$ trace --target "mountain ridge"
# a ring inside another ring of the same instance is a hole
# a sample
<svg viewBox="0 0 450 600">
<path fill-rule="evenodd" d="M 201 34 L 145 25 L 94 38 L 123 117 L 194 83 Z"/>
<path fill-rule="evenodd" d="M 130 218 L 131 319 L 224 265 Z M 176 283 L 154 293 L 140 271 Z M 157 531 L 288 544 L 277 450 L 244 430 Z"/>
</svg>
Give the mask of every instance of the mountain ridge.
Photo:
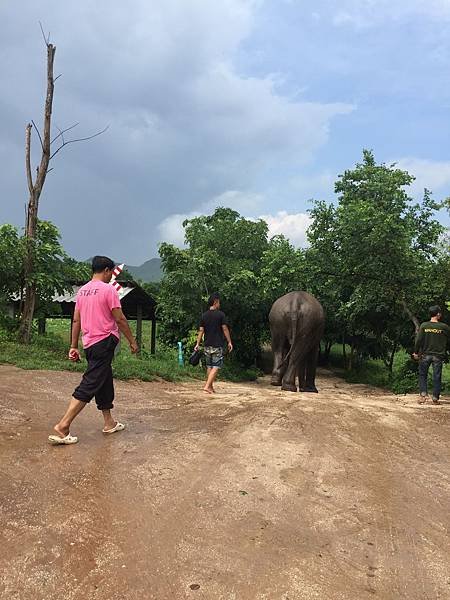
<svg viewBox="0 0 450 600">
<path fill-rule="evenodd" d="M 142 265 L 136 266 L 125 264 L 126 270 L 136 279 L 141 280 L 145 282 L 159 282 L 162 278 L 163 274 L 161 266 L 161 258 L 153 258 L 144 262 Z"/>
<path fill-rule="evenodd" d="M 132 279 L 140 280 L 147 283 L 152 282 L 157 282 L 161 281 L 163 274 L 161 266 L 161 258 L 153 258 L 146 261 L 141 265 L 137 266 L 129 265 L 125 263 L 125 270 L 134 278 Z M 92 257 L 83 262 L 92 263 Z M 118 262 L 113 259 L 115 264 L 119 264 Z"/>
</svg>

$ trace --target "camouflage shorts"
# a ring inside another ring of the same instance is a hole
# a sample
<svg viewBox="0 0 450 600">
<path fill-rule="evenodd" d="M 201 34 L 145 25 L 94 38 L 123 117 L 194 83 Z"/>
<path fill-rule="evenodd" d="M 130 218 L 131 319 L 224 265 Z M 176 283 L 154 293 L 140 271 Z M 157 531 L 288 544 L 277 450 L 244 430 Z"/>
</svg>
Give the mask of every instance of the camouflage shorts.
<svg viewBox="0 0 450 600">
<path fill-rule="evenodd" d="M 223 366 L 224 356 L 223 348 L 219 347 L 218 348 L 214 347 L 205 347 L 204 352 L 206 364 L 207 368 L 220 368 Z"/>
</svg>

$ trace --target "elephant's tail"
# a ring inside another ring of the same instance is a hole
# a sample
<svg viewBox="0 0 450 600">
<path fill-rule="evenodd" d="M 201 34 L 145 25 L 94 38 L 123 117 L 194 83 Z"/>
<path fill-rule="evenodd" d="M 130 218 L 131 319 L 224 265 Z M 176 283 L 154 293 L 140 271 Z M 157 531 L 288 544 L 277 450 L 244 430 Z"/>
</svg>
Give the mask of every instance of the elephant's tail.
<svg viewBox="0 0 450 600">
<path fill-rule="evenodd" d="M 281 367 L 285 367 L 288 363 L 294 346 L 297 338 L 297 326 L 298 320 L 297 315 L 296 315 L 292 317 L 292 341 L 289 349 L 282 361 L 281 366 Z"/>
</svg>

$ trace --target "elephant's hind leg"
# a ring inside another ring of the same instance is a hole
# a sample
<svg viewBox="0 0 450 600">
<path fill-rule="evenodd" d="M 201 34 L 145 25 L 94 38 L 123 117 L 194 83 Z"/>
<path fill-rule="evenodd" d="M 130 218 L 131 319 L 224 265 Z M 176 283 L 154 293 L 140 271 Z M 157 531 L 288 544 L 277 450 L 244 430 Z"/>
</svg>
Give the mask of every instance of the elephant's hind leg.
<svg viewBox="0 0 450 600">
<path fill-rule="evenodd" d="M 294 348 L 289 357 L 289 363 L 283 377 L 282 382 L 282 390 L 294 392 L 298 391 L 297 390 L 296 379 L 297 373 L 299 376 L 299 382 L 300 380 L 299 364 L 301 364 L 301 357 L 299 361 L 298 351 Z"/>
<path fill-rule="evenodd" d="M 298 386 L 300 391 L 303 391 L 305 387 L 306 373 L 306 367 L 304 361 L 303 361 L 299 364 L 297 373 L 298 379 Z"/>
<path fill-rule="evenodd" d="M 316 371 L 318 356 L 319 348 L 315 346 L 309 353 L 307 357 L 306 364 L 306 378 L 304 387 L 302 391 L 307 392 L 314 393 L 318 393 L 318 390 L 315 384 Z"/>
<path fill-rule="evenodd" d="M 286 363 L 285 358 L 288 350 L 286 347 L 286 341 L 283 335 L 276 335 L 272 334 L 272 346 L 274 361 L 271 379 L 271 385 L 278 386 L 282 386 L 282 381 L 286 367 Z"/>
</svg>

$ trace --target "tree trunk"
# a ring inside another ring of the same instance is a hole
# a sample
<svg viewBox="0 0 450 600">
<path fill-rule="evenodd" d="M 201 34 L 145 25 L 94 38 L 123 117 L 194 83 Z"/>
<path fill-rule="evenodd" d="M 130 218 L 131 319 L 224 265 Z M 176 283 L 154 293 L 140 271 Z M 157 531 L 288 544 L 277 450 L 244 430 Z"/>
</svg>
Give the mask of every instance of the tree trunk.
<svg viewBox="0 0 450 600">
<path fill-rule="evenodd" d="M 332 342 L 328 341 L 326 341 L 324 346 L 323 361 L 324 366 L 329 364 L 329 359 L 332 346 Z"/>
<path fill-rule="evenodd" d="M 409 308 L 405 301 L 402 301 L 401 303 L 403 307 L 405 312 L 413 323 L 415 328 L 416 335 L 418 331 L 420 326 L 420 323 L 418 319 L 412 312 Z"/>
<path fill-rule="evenodd" d="M 343 334 L 342 339 L 342 352 L 344 368 L 347 368 L 347 359 L 346 348 L 345 337 Z"/>
<path fill-rule="evenodd" d="M 19 331 L 19 341 L 23 343 L 29 343 L 31 335 L 32 322 L 36 300 L 36 284 L 34 280 L 34 267 L 35 245 L 38 215 L 39 200 L 46 177 L 50 158 L 51 132 L 51 119 L 54 87 L 53 66 L 56 48 L 51 44 L 47 43 L 47 88 L 44 117 L 44 134 L 41 143 L 42 154 L 40 164 L 37 170 L 36 179 L 34 183 L 31 168 L 31 134 L 32 126 L 29 122 L 26 128 L 26 170 L 29 193 L 29 200 L 27 210 L 25 238 L 26 236 L 26 250 L 23 273 L 25 287 L 24 291 L 23 306 Z"/>
<path fill-rule="evenodd" d="M 398 346 L 397 342 L 395 342 L 389 359 L 388 368 L 389 371 L 392 375 L 393 369 L 393 364 L 395 356 Z"/>
<path fill-rule="evenodd" d="M 351 346 L 350 356 L 349 357 L 347 370 L 350 371 L 352 370 L 353 366 L 353 362 L 355 350 L 355 347 L 352 341 Z"/>
</svg>

